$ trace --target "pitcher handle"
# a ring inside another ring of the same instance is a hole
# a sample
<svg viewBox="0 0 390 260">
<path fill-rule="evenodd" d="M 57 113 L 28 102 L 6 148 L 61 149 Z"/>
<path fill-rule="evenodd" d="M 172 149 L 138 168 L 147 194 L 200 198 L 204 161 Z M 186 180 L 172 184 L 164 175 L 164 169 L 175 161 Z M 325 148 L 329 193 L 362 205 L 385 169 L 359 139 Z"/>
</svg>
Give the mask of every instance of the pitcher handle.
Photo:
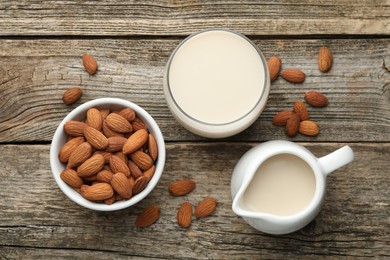
<svg viewBox="0 0 390 260">
<path fill-rule="evenodd" d="M 324 174 L 327 175 L 339 168 L 353 161 L 354 159 L 354 154 L 351 148 L 347 145 L 325 156 L 318 159 L 319 164 Z"/>
</svg>

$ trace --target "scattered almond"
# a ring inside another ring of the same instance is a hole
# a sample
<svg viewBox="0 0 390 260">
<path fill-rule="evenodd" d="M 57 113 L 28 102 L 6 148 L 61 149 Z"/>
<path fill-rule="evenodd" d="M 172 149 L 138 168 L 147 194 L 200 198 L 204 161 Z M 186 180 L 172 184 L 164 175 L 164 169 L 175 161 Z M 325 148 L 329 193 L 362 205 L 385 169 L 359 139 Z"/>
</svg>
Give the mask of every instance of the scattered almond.
<svg viewBox="0 0 390 260">
<path fill-rule="evenodd" d="M 81 88 L 77 87 L 70 87 L 64 92 L 62 100 L 65 105 L 70 105 L 76 102 L 81 97 L 83 92 L 82 92 Z"/>
<path fill-rule="evenodd" d="M 192 191 L 196 187 L 196 183 L 192 180 L 179 180 L 170 184 L 168 188 L 169 193 L 174 196 L 182 196 L 186 195 Z"/>
<path fill-rule="evenodd" d="M 328 101 L 327 97 L 323 94 L 319 92 L 315 91 L 310 91 L 306 92 L 304 97 L 307 103 L 315 107 L 324 107 L 328 105 Z"/>
<path fill-rule="evenodd" d="M 98 65 L 95 58 L 91 55 L 87 54 L 84 54 L 82 57 L 82 59 L 83 65 L 86 71 L 91 75 L 95 74 L 98 69 Z"/>
<path fill-rule="evenodd" d="M 321 72 L 327 72 L 331 69 L 333 62 L 333 57 L 332 53 L 329 49 L 329 48 L 324 46 L 319 49 L 318 60 L 318 67 Z"/>
<path fill-rule="evenodd" d="M 305 81 L 305 73 L 300 70 L 296 69 L 285 69 L 281 74 L 282 77 L 286 80 L 293 83 L 301 83 Z"/>
<path fill-rule="evenodd" d="M 299 129 L 300 119 L 300 118 L 297 114 L 293 113 L 287 121 L 285 131 L 286 129 L 286 134 L 291 137 L 293 137 L 297 135 Z"/>
<path fill-rule="evenodd" d="M 177 221 L 178 223 L 181 227 L 186 228 L 190 226 L 191 225 L 192 215 L 192 204 L 188 202 L 184 202 L 179 209 L 177 215 Z"/>
<path fill-rule="evenodd" d="M 286 125 L 287 121 L 293 113 L 291 110 L 285 110 L 278 112 L 274 117 L 272 123 L 274 125 L 278 126 L 282 126 Z"/>
<path fill-rule="evenodd" d="M 215 212 L 217 205 L 217 200 L 211 197 L 207 197 L 197 205 L 195 209 L 194 214 L 196 218 L 202 218 L 206 217 L 210 215 Z"/>
<path fill-rule="evenodd" d="M 160 208 L 156 205 L 152 204 L 143 211 L 137 218 L 135 222 L 135 224 L 137 227 L 141 227 L 143 228 L 147 227 L 151 225 L 157 221 L 160 215 Z"/>
<path fill-rule="evenodd" d="M 304 121 L 300 122 L 299 131 L 299 133 L 310 136 L 315 136 L 319 134 L 319 129 L 318 125 L 314 122 L 309 120 Z"/>
<path fill-rule="evenodd" d="M 270 76 L 270 80 L 273 81 L 277 78 L 281 70 L 282 64 L 281 60 L 280 58 L 276 56 L 271 56 L 273 57 L 269 58 L 268 63 L 267 61 Z"/>
<path fill-rule="evenodd" d="M 299 116 L 301 121 L 310 119 L 309 118 L 309 115 L 306 107 L 304 103 L 303 102 L 298 100 L 293 105 L 294 112 Z"/>
</svg>

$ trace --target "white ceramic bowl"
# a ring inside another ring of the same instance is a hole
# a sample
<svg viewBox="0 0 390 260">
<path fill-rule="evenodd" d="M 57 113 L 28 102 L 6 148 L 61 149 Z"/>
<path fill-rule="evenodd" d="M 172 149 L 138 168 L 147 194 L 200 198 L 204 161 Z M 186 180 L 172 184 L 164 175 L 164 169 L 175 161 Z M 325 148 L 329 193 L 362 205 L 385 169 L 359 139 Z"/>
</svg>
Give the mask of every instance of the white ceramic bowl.
<svg viewBox="0 0 390 260">
<path fill-rule="evenodd" d="M 158 182 L 162 174 L 165 162 L 165 145 L 163 136 L 157 124 L 154 120 L 144 109 L 133 103 L 122 99 L 112 98 L 102 98 L 87 102 L 74 109 L 64 118 L 55 131 L 51 145 L 50 154 L 50 164 L 55 181 L 66 196 L 76 203 L 82 206 L 93 210 L 102 211 L 111 211 L 123 209 L 131 206 L 137 203 L 147 196 L 151 192 Z M 111 205 L 107 205 L 103 203 L 92 202 L 85 199 L 71 187 L 64 182 L 60 177 L 60 173 L 64 170 L 66 165 L 60 161 L 58 155 L 61 148 L 66 141 L 67 137 L 63 129 L 65 123 L 71 120 L 81 120 L 85 119 L 86 111 L 93 107 L 104 109 L 119 110 L 127 107 L 132 109 L 136 112 L 137 116 L 145 122 L 148 127 L 149 131 L 155 138 L 157 142 L 159 155 L 155 164 L 156 168 L 154 175 L 144 190 L 130 199 L 116 202 Z"/>
</svg>

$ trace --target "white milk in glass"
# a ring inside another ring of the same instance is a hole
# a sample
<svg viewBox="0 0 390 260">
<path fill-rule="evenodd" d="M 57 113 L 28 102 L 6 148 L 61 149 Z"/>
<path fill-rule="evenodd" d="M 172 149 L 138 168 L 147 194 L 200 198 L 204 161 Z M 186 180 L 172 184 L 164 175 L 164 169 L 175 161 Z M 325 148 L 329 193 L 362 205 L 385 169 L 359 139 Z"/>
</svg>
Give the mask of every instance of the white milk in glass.
<svg viewBox="0 0 390 260">
<path fill-rule="evenodd" d="M 187 116 L 197 121 L 207 124 L 227 124 L 235 121 L 245 116 L 256 107 L 263 94 L 265 86 L 265 65 L 257 49 L 245 38 L 232 32 L 221 30 L 211 30 L 192 36 L 181 44 L 172 57 L 168 70 L 168 82 L 170 94 L 179 109 Z"/>
</svg>

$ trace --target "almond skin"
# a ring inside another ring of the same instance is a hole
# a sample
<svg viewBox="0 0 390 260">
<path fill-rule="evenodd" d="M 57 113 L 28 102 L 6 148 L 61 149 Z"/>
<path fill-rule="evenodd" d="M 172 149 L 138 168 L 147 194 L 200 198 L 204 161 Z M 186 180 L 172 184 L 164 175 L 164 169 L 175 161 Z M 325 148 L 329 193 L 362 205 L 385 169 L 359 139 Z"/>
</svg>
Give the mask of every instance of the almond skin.
<svg viewBox="0 0 390 260">
<path fill-rule="evenodd" d="M 77 147 L 85 141 L 84 137 L 77 137 L 73 138 L 63 145 L 59 152 L 59 158 L 61 162 L 65 163 L 68 161 L 71 154 Z"/>
<path fill-rule="evenodd" d="M 81 88 L 77 87 L 70 87 L 64 92 L 62 100 L 65 105 L 70 105 L 74 103 L 78 100 L 79 100 L 82 95 L 83 92 L 82 92 Z"/>
<path fill-rule="evenodd" d="M 133 193 L 134 195 L 139 193 L 143 191 L 147 185 L 148 183 L 148 178 L 144 176 L 142 176 L 135 180 L 135 181 L 133 189 Z"/>
<path fill-rule="evenodd" d="M 104 166 L 104 157 L 101 155 L 98 154 L 93 156 L 80 165 L 77 169 L 77 174 L 81 177 L 87 177 L 95 174 L 102 170 Z"/>
<path fill-rule="evenodd" d="M 269 61 L 267 62 L 270 76 L 270 80 L 273 81 L 277 78 L 281 70 L 282 64 L 281 60 L 280 58 L 276 56 L 273 56 L 267 60 Z"/>
<path fill-rule="evenodd" d="M 137 218 L 135 222 L 135 224 L 137 227 L 141 227 L 143 228 L 147 227 L 151 225 L 157 221 L 160 215 L 160 208 L 156 205 L 152 204 L 143 211 Z"/>
<path fill-rule="evenodd" d="M 69 185 L 74 188 L 80 188 L 83 184 L 83 179 L 78 176 L 77 172 L 73 170 L 68 168 L 61 172 L 60 176 L 63 181 Z"/>
<path fill-rule="evenodd" d="M 147 170 L 151 167 L 152 167 L 154 163 L 152 158 L 146 153 L 141 151 L 137 151 L 131 154 L 130 153 L 131 160 L 142 170 Z"/>
<path fill-rule="evenodd" d="M 64 130 L 66 134 L 74 137 L 81 136 L 83 136 L 83 133 L 84 129 L 87 125 L 83 122 L 75 121 L 72 120 L 67 122 L 64 125 Z"/>
<path fill-rule="evenodd" d="M 177 221 L 178 223 L 181 227 L 186 228 L 190 226 L 191 225 L 192 215 L 192 204 L 188 202 L 184 202 L 179 209 L 177 215 Z"/>
<path fill-rule="evenodd" d="M 86 115 L 86 124 L 100 131 L 102 128 L 103 123 L 103 119 L 101 114 L 99 110 L 95 108 L 89 108 Z"/>
<path fill-rule="evenodd" d="M 192 180 L 179 180 L 170 184 L 168 188 L 169 193 L 174 196 L 182 196 L 186 195 L 192 191 L 196 186 L 196 183 Z"/>
<path fill-rule="evenodd" d="M 129 137 L 124 145 L 122 150 L 124 154 L 129 154 L 134 152 L 143 146 L 148 140 L 148 131 L 144 129 L 140 129 L 135 132 Z"/>
<path fill-rule="evenodd" d="M 206 217 L 210 215 L 215 211 L 217 206 L 217 200 L 211 197 L 207 197 L 197 205 L 195 209 L 194 214 L 196 218 L 202 218 Z"/>
<path fill-rule="evenodd" d="M 109 163 L 111 170 L 114 174 L 118 172 L 124 173 L 123 174 L 127 177 L 131 176 L 130 175 L 130 171 L 128 167 L 124 161 L 122 159 L 115 155 L 112 155 L 109 161 Z"/>
<path fill-rule="evenodd" d="M 105 200 L 110 198 L 114 195 L 114 191 L 111 185 L 106 183 L 98 183 L 91 186 L 83 185 L 81 187 L 80 192 L 83 197 L 88 200 L 95 201 L 100 201 Z"/>
<path fill-rule="evenodd" d="M 293 83 L 301 83 L 305 81 L 305 73 L 300 70 L 296 69 L 285 69 L 281 74 L 282 77 L 286 80 Z"/>
<path fill-rule="evenodd" d="M 99 110 L 101 114 L 101 116 L 103 120 L 110 114 L 110 110 L 108 109 L 103 109 Z"/>
<path fill-rule="evenodd" d="M 147 129 L 146 125 L 145 124 L 140 118 L 136 117 L 132 122 L 133 131 L 137 131 L 141 129 Z"/>
<path fill-rule="evenodd" d="M 129 182 L 127 178 L 124 174 L 119 172 L 119 173 L 114 174 L 114 175 L 111 181 L 111 185 L 116 192 L 126 199 L 130 199 L 132 195 L 132 189 Z"/>
<path fill-rule="evenodd" d="M 288 110 L 284 110 L 279 112 L 274 116 L 272 123 L 273 125 L 278 126 L 282 126 L 286 125 L 287 121 L 293 113 L 292 111 Z"/>
<path fill-rule="evenodd" d="M 293 137 L 297 135 L 299 128 L 300 122 L 300 118 L 297 114 L 293 113 L 287 121 L 286 126 L 286 134 L 291 137 Z"/>
<path fill-rule="evenodd" d="M 309 105 L 316 107 L 324 107 L 328 105 L 328 100 L 326 96 L 319 92 L 315 91 L 308 91 L 307 93 L 306 91 L 304 98 Z"/>
<path fill-rule="evenodd" d="M 303 102 L 298 100 L 293 104 L 294 112 L 299 116 L 301 121 L 308 120 L 309 120 L 309 115 L 306 107 L 304 103 Z"/>
<path fill-rule="evenodd" d="M 141 170 L 139 168 L 133 161 L 129 160 L 128 164 L 129 170 L 130 168 L 131 175 L 135 180 L 142 176 L 143 174 Z"/>
<path fill-rule="evenodd" d="M 156 161 L 158 154 L 158 148 L 157 143 L 155 137 L 151 134 L 149 134 L 148 141 L 148 145 L 149 155 L 152 157 L 153 161 Z"/>
<path fill-rule="evenodd" d="M 127 166 L 129 161 L 129 160 L 127 156 L 123 154 L 123 152 L 121 151 L 119 151 L 114 154 L 115 155 L 121 159 Z"/>
<path fill-rule="evenodd" d="M 104 134 L 92 127 L 88 126 L 84 129 L 84 135 L 87 141 L 96 149 L 100 150 L 104 150 L 108 145 L 108 140 L 104 135 Z"/>
<path fill-rule="evenodd" d="M 118 133 L 114 131 L 110 128 L 107 125 L 106 121 L 104 119 L 102 129 L 104 135 L 108 138 L 116 136 L 120 136 L 123 137 L 124 135 L 120 133 Z"/>
<path fill-rule="evenodd" d="M 99 171 L 97 174 L 97 181 L 100 182 L 111 183 L 111 181 L 114 175 L 111 171 L 103 169 L 104 170 Z"/>
<path fill-rule="evenodd" d="M 147 170 L 143 172 L 143 176 L 147 177 L 149 183 L 152 178 L 155 172 L 156 167 L 153 165 L 152 167 Z"/>
<path fill-rule="evenodd" d="M 326 47 L 324 46 L 319 49 L 318 60 L 318 67 L 321 72 L 327 72 L 331 69 L 333 62 L 333 55 L 331 51 Z"/>
<path fill-rule="evenodd" d="M 92 153 L 92 146 L 87 142 L 83 142 L 85 143 L 80 144 L 72 153 L 69 158 L 67 166 L 69 168 L 76 167 L 83 163 L 84 162 L 89 158 L 91 157 Z"/>
<path fill-rule="evenodd" d="M 131 124 L 122 116 L 116 113 L 112 113 L 107 116 L 105 121 L 108 127 L 115 132 L 122 133 L 127 133 L 132 131 L 133 129 Z"/>
<path fill-rule="evenodd" d="M 105 160 L 105 164 L 108 164 L 109 162 L 110 157 L 111 159 L 112 153 L 106 151 L 102 151 L 98 150 L 100 151 L 95 151 L 93 154 L 93 155 L 98 154 L 102 155 L 103 156 Z"/>
<path fill-rule="evenodd" d="M 299 133 L 304 134 L 302 135 L 313 136 L 317 136 L 319 133 L 319 129 L 318 124 L 312 121 L 308 120 L 304 121 L 301 121 L 300 124 L 299 129 Z"/>
<path fill-rule="evenodd" d="M 106 149 L 107 152 L 115 152 L 122 151 L 124 145 L 128 139 L 127 139 L 124 137 L 118 136 L 108 137 L 108 145 Z"/>
<path fill-rule="evenodd" d="M 135 111 L 129 108 L 125 108 L 121 110 L 117 113 L 122 116 L 127 120 L 130 122 L 131 122 L 135 119 L 136 115 Z"/>
<path fill-rule="evenodd" d="M 83 65 L 86 71 L 91 75 L 95 74 L 96 73 L 98 69 L 98 65 L 96 60 L 92 55 L 88 54 L 84 54 L 82 57 L 82 59 Z"/>
</svg>

